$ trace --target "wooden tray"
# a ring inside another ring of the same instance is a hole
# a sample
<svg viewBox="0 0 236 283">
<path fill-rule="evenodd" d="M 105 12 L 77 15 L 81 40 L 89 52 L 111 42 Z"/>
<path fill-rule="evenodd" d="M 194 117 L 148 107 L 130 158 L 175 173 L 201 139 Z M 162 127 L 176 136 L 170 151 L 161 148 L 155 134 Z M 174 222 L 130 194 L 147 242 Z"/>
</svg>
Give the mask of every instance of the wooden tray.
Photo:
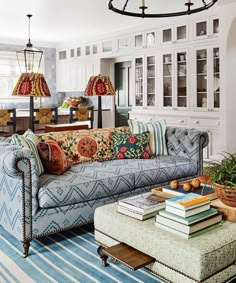
<svg viewBox="0 0 236 283">
<path fill-rule="evenodd" d="M 219 211 L 223 213 L 223 219 L 233 222 L 236 222 L 236 207 L 230 207 L 222 203 L 219 199 L 214 199 L 216 200 L 211 201 L 211 206 L 218 209 Z"/>
<path fill-rule="evenodd" d="M 136 270 L 154 262 L 156 260 L 154 258 L 135 249 L 124 243 L 120 243 L 120 244 L 115 245 L 104 249 L 103 252 L 104 254 L 113 258 L 133 270 Z"/>
</svg>

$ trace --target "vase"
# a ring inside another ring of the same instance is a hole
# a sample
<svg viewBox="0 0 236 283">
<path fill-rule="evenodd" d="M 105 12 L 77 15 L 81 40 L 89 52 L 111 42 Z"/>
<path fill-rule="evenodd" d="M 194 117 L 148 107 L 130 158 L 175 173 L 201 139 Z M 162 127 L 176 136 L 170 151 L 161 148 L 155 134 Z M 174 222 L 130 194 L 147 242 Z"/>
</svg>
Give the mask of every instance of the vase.
<svg viewBox="0 0 236 283">
<path fill-rule="evenodd" d="M 219 184 L 215 183 L 214 182 L 213 187 L 214 189 L 217 197 L 219 198 L 221 202 L 228 206 L 235 207 L 236 207 L 236 187 L 232 187 Z"/>
</svg>

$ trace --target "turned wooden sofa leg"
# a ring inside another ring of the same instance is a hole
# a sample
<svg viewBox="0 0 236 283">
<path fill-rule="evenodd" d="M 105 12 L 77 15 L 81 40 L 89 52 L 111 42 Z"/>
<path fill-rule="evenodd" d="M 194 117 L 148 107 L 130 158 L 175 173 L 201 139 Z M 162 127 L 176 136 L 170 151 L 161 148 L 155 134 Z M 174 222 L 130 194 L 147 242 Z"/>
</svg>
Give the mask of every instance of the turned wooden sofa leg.
<svg viewBox="0 0 236 283">
<path fill-rule="evenodd" d="M 30 243 L 29 239 L 28 241 L 26 240 L 27 241 L 22 241 L 24 250 L 23 255 L 24 259 L 25 258 L 27 257 L 29 252 Z"/>
<path fill-rule="evenodd" d="M 103 250 L 104 248 L 104 247 L 100 245 L 97 250 L 97 252 L 100 257 L 102 261 L 103 266 L 105 266 L 105 267 L 109 265 L 107 262 L 108 256 L 104 254 Z"/>
</svg>

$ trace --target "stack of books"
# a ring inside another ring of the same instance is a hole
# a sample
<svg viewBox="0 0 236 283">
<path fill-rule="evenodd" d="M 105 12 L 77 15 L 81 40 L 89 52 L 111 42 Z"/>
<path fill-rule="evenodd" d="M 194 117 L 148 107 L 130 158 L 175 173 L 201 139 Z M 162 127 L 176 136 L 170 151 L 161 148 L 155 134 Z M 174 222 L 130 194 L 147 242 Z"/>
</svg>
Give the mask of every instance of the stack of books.
<svg viewBox="0 0 236 283">
<path fill-rule="evenodd" d="M 156 215 L 155 222 L 156 225 L 168 231 L 170 231 L 185 238 L 191 238 L 201 234 L 219 226 L 222 219 L 222 214 L 219 213 L 217 209 L 210 207 L 210 200 L 208 196 L 203 196 L 193 193 L 189 193 L 189 194 L 177 196 L 166 200 L 166 205 L 164 210 L 159 211 L 159 215 Z"/>
<path fill-rule="evenodd" d="M 141 220 L 145 220 L 147 219 L 155 216 L 159 210 L 164 208 L 165 206 L 165 200 L 170 197 L 170 196 L 166 194 L 154 195 L 150 192 L 146 193 L 126 198 L 118 201 L 117 210 L 119 213 Z"/>
</svg>

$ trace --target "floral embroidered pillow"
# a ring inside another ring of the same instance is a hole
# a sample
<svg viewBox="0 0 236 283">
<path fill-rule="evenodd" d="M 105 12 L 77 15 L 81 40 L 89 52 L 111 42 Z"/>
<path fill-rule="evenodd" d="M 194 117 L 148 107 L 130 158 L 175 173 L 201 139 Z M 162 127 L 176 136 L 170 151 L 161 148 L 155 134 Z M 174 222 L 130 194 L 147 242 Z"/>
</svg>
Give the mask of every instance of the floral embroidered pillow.
<svg viewBox="0 0 236 283">
<path fill-rule="evenodd" d="M 64 153 L 60 147 L 55 141 L 49 140 L 47 141 L 38 143 L 37 146 L 41 160 L 43 164 L 45 172 L 52 174 L 59 175 L 63 174 L 66 170 L 70 168 L 70 163 L 67 159 Z"/>
<path fill-rule="evenodd" d="M 114 132 L 112 136 L 113 138 L 114 147 L 114 151 L 113 158 L 116 159 L 146 159 L 150 158 L 149 136 L 149 132 L 145 132 L 140 134 L 134 134 L 128 135 L 118 134 Z"/>
</svg>

